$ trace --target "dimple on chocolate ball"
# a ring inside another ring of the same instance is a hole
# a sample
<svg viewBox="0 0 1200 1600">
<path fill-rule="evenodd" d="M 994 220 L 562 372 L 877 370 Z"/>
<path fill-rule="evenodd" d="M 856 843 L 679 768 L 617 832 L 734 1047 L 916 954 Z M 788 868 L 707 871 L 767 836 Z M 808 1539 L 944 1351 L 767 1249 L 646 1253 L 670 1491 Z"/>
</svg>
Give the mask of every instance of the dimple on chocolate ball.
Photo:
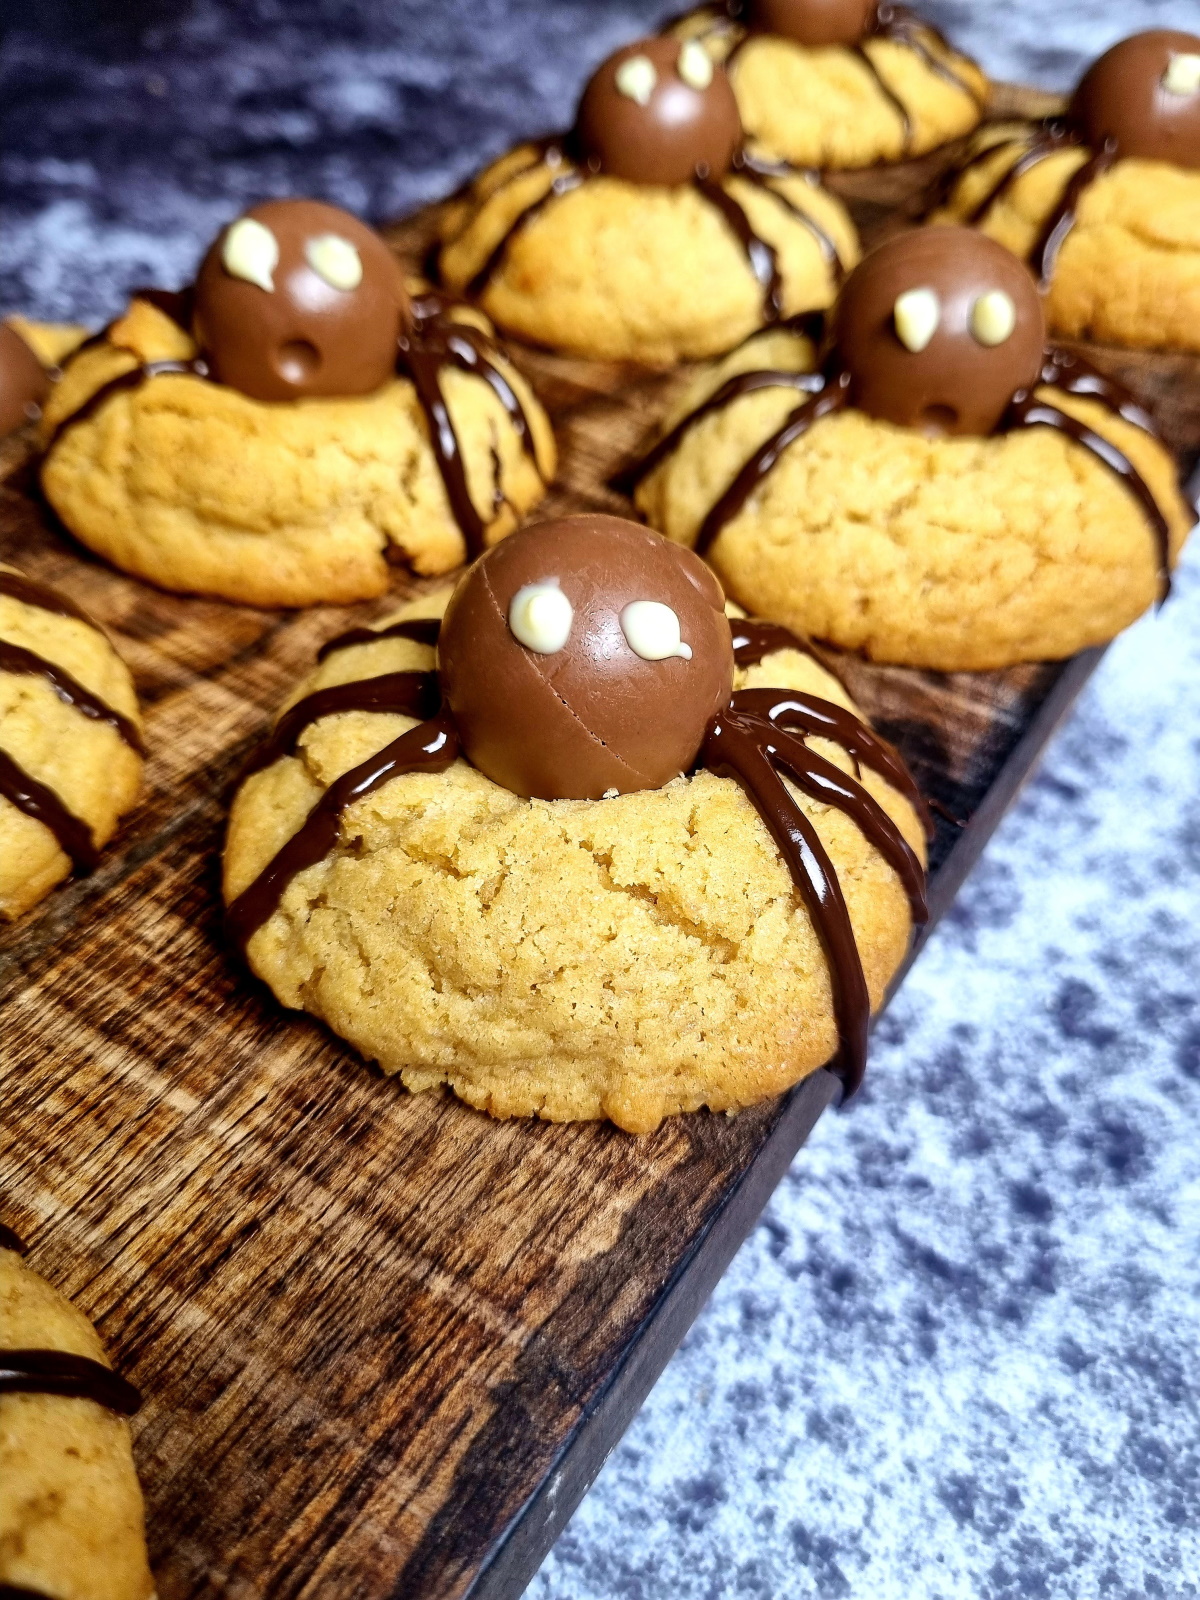
<svg viewBox="0 0 1200 1600">
<path fill-rule="evenodd" d="M 903 233 L 875 248 L 848 277 L 835 310 L 835 345 L 849 378 L 851 404 L 875 418 L 935 434 L 984 436 L 994 431 L 1016 392 L 1033 384 L 1039 375 L 1046 335 L 1042 305 L 1030 270 L 1007 249 L 974 229 L 937 226 Z"/>
<path fill-rule="evenodd" d="M 599 799 L 610 793 L 657 789 L 693 766 L 710 719 L 729 702 L 733 681 L 733 653 L 723 594 L 714 574 L 692 553 L 637 524 L 603 515 L 584 515 L 528 527 L 494 546 L 462 576 L 445 614 L 437 648 L 441 683 L 469 760 L 485 774 L 516 794 L 546 799 Z"/>
<path fill-rule="evenodd" d="M 1072 100 L 1071 117 L 1092 147 L 1099 148 L 1111 138 L 1121 157 L 1167 162 L 1190 169 L 1200 169 L 1200 36 L 1166 29 L 1142 32 L 1117 43 L 1087 70 Z"/>
<path fill-rule="evenodd" d="M 287 401 L 310 397 L 346 397 L 374 393 L 394 374 L 399 334 L 408 316 L 408 301 L 399 264 L 379 234 L 342 209 L 311 200 L 277 200 L 257 205 L 221 232 L 203 261 L 195 285 L 194 332 L 214 378 L 260 401 Z"/>
<path fill-rule="evenodd" d="M 585 88 L 578 111 L 575 136 L 582 157 L 596 171 L 640 185 L 679 186 L 697 177 L 721 178 L 729 171 L 743 136 L 737 103 L 723 67 L 714 64 L 698 40 L 683 41 L 667 36 L 642 40 L 618 51 L 602 64 Z"/>
<path fill-rule="evenodd" d="M 50 383 L 48 375 L 35 354 L 15 330 L 6 323 L 0 323 L 0 437 L 6 437 L 36 418 L 49 391 Z"/>
<path fill-rule="evenodd" d="M 751 0 L 746 19 L 755 31 L 781 36 L 809 48 L 854 45 L 870 32 L 878 11 L 878 0 Z"/>
</svg>

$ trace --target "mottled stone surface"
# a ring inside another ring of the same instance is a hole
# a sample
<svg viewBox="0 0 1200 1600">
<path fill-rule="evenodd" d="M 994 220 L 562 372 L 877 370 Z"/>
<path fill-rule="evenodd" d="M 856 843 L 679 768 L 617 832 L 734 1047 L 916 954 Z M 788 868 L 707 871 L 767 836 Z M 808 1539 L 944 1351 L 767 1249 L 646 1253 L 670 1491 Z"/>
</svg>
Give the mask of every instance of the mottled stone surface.
<svg viewBox="0 0 1200 1600">
<path fill-rule="evenodd" d="M 849 1115 L 826 1118 L 529 1592 L 538 1600 L 723 1600 L 723 1596 L 979 1600 L 1171 1600 L 1200 1593 L 1200 1002 L 1200 551 L 1161 618 L 1142 623 L 1118 644 L 878 1031 L 867 1093 Z M 383 218 L 447 189 L 518 134 L 562 124 L 588 66 L 677 6 L 620 0 L 442 0 L 437 6 L 385 0 L 124 0 L 113 23 L 97 0 L 42 0 L 34 33 L 26 9 L 2 0 L 0 21 L 0 308 L 100 321 L 136 282 L 182 283 L 214 229 L 254 196 L 304 191 Z M 1138 25 L 1196 26 L 1195 4 L 944 0 L 928 9 L 998 75 L 1065 87 L 1087 55 Z"/>
</svg>

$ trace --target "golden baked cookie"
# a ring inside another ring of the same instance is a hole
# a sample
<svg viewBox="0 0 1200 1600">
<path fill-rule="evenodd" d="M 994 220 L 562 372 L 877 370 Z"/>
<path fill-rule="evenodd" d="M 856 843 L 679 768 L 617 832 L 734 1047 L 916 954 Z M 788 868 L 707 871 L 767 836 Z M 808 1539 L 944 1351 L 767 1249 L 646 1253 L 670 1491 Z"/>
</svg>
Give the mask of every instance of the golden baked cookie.
<svg viewBox="0 0 1200 1600">
<path fill-rule="evenodd" d="M 429 343 L 457 339 L 476 354 L 476 370 L 439 358 L 421 374 L 435 407 L 435 430 L 412 378 L 397 377 L 375 393 L 266 403 L 193 371 L 199 350 L 190 333 L 158 307 L 137 298 L 126 315 L 71 360 L 45 407 L 42 481 L 48 500 L 76 538 L 123 570 L 172 590 L 204 593 L 265 607 L 349 602 L 383 594 L 389 585 L 389 555 L 402 557 L 423 573 L 445 572 L 462 563 L 470 541 L 481 546 L 502 538 L 541 497 L 557 466 L 551 424 L 525 381 L 494 345 L 479 314 L 423 299 Z"/>
<path fill-rule="evenodd" d="M 654 447 L 626 473 L 624 483 L 652 527 L 709 559 L 733 598 L 753 613 L 879 660 L 946 670 L 981 669 L 1065 656 L 1113 637 L 1160 596 L 1194 517 L 1179 491 L 1175 461 L 1133 398 L 1074 354 L 1046 346 L 1041 300 L 1025 267 L 999 244 L 967 228 L 918 229 L 891 238 L 869 254 L 846 282 L 814 372 L 812 342 L 784 331 L 756 340 L 700 378 L 670 417 Z"/>
<path fill-rule="evenodd" d="M 89 870 L 138 794 L 143 767 L 139 710 L 130 674 L 102 632 L 65 597 L 0 564 L 0 918 L 11 919 L 22 914 L 77 869 Z"/>
<path fill-rule="evenodd" d="M 699 9 L 672 26 L 678 37 L 698 39 L 728 69 L 747 136 L 755 146 L 800 167 L 829 171 L 861 168 L 918 157 L 973 131 L 983 118 L 990 92 L 987 78 L 975 62 L 953 49 L 933 26 L 895 6 L 888 22 L 869 16 L 862 37 L 850 43 L 806 44 L 765 27 L 748 27 L 724 7 L 716 5 Z"/>
<path fill-rule="evenodd" d="M 0 1391 L 0 1591 L 57 1600 L 151 1600 L 154 1590 L 145 1544 L 143 1502 L 132 1456 L 128 1415 L 137 1406 L 137 1394 L 113 1372 L 100 1341 L 86 1317 L 21 1260 L 15 1236 L 0 1229 Z"/>
<path fill-rule="evenodd" d="M 1121 40 L 1088 67 L 1064 114 L 1039 125 L 1020 124 L 985 130 L 941 192 L 949 197 L 932 220 L 971 223 L 1028 261 L 1046 296 L 1048 326 L 1056 334 L 1142 348 L 1200 352 L 1200 35 L 1157 28 Z"/>
<path fill-rule="evenodd" d="M 508 710 L 481 729 L 454 662 L 464 636 L 469 573 L 459 586 L 452 642 L 441 631 L 441 685 L 474 762 L 443 745 L 439 770 L 411 771 L 385 752 L 417 719 L 388 712 L 388 674 L 431 671 L 434 645 L 360 630 L 298 688 L 269 747 L 233 802 L 223 874 L 233 933 L 283 1005 L 308 1010 L 415 1093 L 444 1083 L 466 1102 L 499 1118 L 535 1115 L 556 1122 L 607 1117 L 632 1133 L 653 1130 L 664 1116 L 697 1109 L 735 1110 L 787 1089 L 860 1034 L 907 949 L 923 844 L 910 779 L 859 746 L 861 783 L 890 837 L 888 860 L 855 816 L 768 775 L 803 829 L 811 827 L 848 908 L 847 947 L 809 911 L 767 823 L 734 776 L 717 775 L 711 723 L 703 769 L 649 788 L 621 775 L 619 731 L 593 752 L 615 767 L 590 776 L 592 799 L 530 798 L 515 788 L 561 794 L 559 768 L 592 759 L 571 741 L 592 714 L 623 717 L 615 689 L 586 713 L 570 660 L 552 681 L 560 709 L 535 697 L 530 721 L 503 650 L 478 642 L 483 689 Z M 739 646 L 735 690 L 803 691 L 836 717 L 854 709 L 842 686 L 796 641 L 724 621 Z M 839 739 L 872 738 L 860 722 L 845 718 L 854 729 L 792 753 L 796 771 L 818 751 L 842 784 L 856 764 Z M 580 619 L 579 574 L 552 552 L 550 586 L 573 597 Z M 446 591 L 404 608 L 400 620 L 440 615 Z M 367 770 L 402 771 L 343 807 L 348 784 L 361 794 Z M 552 775 L 523 783 L 504 763 L 546 762 Z M 701 666 L 697 624 L 684 622 L 686 668 Z M 486 558 L 519 554 L 544 528 L 520 533 Z M 413 737 L 431 751 L 448 726 L 434 720 Z M 671 727 L 663 725 L 659 784 L 672 769 Z M 497 626 L 504 626 L 503 580 L 493 571 Z M 716 742 L 742 737 L 733 711 Z M 854 982 L 862 984 L 859 1012 L 846 997 Z"/>
<path fill-rule="evenodd" d="M 499 325 L 530 341 L 584 356 L 662 364 L 724 352 L 764 324 L 830 305 L 841 279 L 858 258 L 857 236 L 845 208 L 809 175 L 762 162 L 746 149 L 737 104 L 725 74 L 699 43 L 665 36 L 634 42 L 601 64 L 583 92 L 573 129 L 563 136 L 520 147 L 497 161 L 444 210 L 439 268 L 443 283 L 476 297 Z"/>
<path fill-rule="evenodd" d="M 544 153 L 532 145 L 505 157 L 481 176 L 466 200 L 449 210 L 440 261 L 441 278 L 452 290 L 472 292 L 496 324 L 528 341 L 585 356 L 662 364 L 709 356 L 729 348 L 769 320 L 831 305 L 841 276 L 859 259 L 855 230 L 840 201 L 801 175 L 761 180 L 732 174 L 718 188 L 738 205 L 754 234 L 775 251 L 780 281 L 778 308 L 765 308 L 764 286 L 745 247 L 718 206 L 697 187 L 648 188 L 600 175 L 555 195 L 553 185 L 568 183 L 580 173 L 555 146 Z"/>
<path fill-rule="evenodd" d="M 1055 248 L 1056 224 L 1066 219 L 1071 186 L 1094 161 L 1095 152 L 1066 141 L 1046 141 L 1035 128 L 989 129 L 954 185 L 947 203 L 932 214 L 932 222 L 970 222 L 1029 262 L 1046 285 L 1046 322 L 1055 335 L 1139 348 L 1200 352 L 1200 172 L 1157 161 L 1121 159 L 1097 174 L 1075 198 L 1073 227 Z"/>
</svg>

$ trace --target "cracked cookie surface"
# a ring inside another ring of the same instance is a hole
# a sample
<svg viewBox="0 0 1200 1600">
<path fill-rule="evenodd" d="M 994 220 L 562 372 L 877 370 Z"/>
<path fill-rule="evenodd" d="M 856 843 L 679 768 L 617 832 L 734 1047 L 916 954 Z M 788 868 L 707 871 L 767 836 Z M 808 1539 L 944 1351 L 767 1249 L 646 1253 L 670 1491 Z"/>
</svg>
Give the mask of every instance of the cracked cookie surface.
<svg viewBox="0 0 1200 1600">
<path fill-rule="evenodd" d="M 66 1600 L 150 1600 L 154 1588 L 144 1545 L 142 1496 L 133 1463 L 128 1422 L 91 1400 L 49 1394 L 0 1394 L 0 1585 Z M 101 1342 L 85 1316 L 9 1249 L 0 1248 L 0 1350 L 59 1350 L 109 1366 Z"/>
<path fill-rule="evenodd" d="M 193 360 L 197 350 L 188 334 L 151 304 L 137 300 L 104 339 L 71 360 L 45 409 L 43 440 L 52 442 L 42 468 L 43 489 L 64 523 L 82 542 L 120 568 L 172 590 L 204 593 L 266 607 L 349 602 L 383 594 L 389 585 L 389 555 L 401 557 L 423 574 L 447 571 L 462 563 L 467 549 L 430 443 L 428 424 L 412 383 L 401 377 L 367 397 L 267 404 L 189 374 L 157 376 L 136 388 L 111 393 L 94 413 L 62 427 L 104 385 L 145 362 Z M 557 464 L 550 421 L 520 374 L 500 356 L 495 363 L 521 403 L 533 438 L 535 463 L 499 398 L 482 378 L 450 368 L 441 374 L 442 394 L 459 443 L 471 500 L 482 521 L 487 545 L 506 535 L 542 496 Z"/>
<path fill-rule="evenodd" d="M 826 958 L 772 838 L 735 781 L 705 773 L 604 802 L 518 799 L 460 759 L 440 776 L 413 774 L 393 781 L 347 810 L 336 851 L 292 880 L 277 911 L 248 942 L 249 963 L 285 1005 L 308 1010 L 415 1092 L 446 1084 L 465 1101 L 498 1117 L 537 1115 L 556 1122 L 607 1117 L 632 1132 L 650 1131 L 668 1114 L 695 1109 L 733 1110 L 780 1092 L 829 1060 L 837 1041 Z M 233 805 L 225 856 L 225 895 L 232 902 L 292 835 L 331 782 L 415 724 L 403 717 L 352 713 L 327 717 L 306 732 L 299 752 L 248 778 Z M 846 815 L 800 797 L 839 875 L 875 1006 L 907 948 L 911 924 L 907 897 L 895 874 Z M 433 665 L 432 649 L 397 638 L 335 651 L 293 697 L 344 681 Z M 785 650 L 738 674 L 737 685 L 805 688 L 848 707 L 844 689 L 808 656 Z M 907 801 L 864 767 L 861 779 L 920 853 L 922 831 Z M 400 616 L 438 615 L 449 594 L 408 607 Z M 846 751 L 822 741 L 814 746 L 848 771 Z"/>
</svg>

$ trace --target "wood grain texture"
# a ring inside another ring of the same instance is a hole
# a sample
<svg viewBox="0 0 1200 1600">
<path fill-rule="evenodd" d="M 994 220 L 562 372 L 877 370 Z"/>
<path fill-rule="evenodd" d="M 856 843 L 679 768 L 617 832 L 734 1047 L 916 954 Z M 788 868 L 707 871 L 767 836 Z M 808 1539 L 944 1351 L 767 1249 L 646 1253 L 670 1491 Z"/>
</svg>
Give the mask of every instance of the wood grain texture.
<svg viewBox="0 0 1200 1600">
<path fill-rule="evenodd" d="M 785 1099 L 733 1118 L 694 1115 L 637 1141 L 605 1125 L 496 1124 L 442 1096 L 412 1097 L 369 1070 L 314 1021 L 283 1012 L 223 946 L 217 865 L 229 788 L 245 755 L 322 641 L 416 589 L 400 574 L 388 603 L 285 615 L 162 594 L 110 571 L 78 548 L 40 505 L 20 441 L 0 458 L 0 556 L 63 588 L 105 622 L 138 679 L 151 754 L 145 795 L 98 871 L 60 891 L 0 939 L 0 1183 L 36 1266 L 86 1310 L 147 1402 L 135 1428 L 161 1600 L 201 1597 L 513 1596 L 520 1592 L 837 1087 L 823 1072 Z M 969 826 L 941 823 L 934 854 L 934 908 L 940 914 L 1099 654 L 1065 664 L 953 677 L 844 663 L 854 694 L 908 757 L 927 792 Z M 555 416 L 565 463 L 547 509 L 624 508 L 602 485 L 687 377 L 630 371 L 527 353 L 520 358 Z M 1180 452 L 1200 450 L 1200 385 L 1171 359 L 1103 355 L 1162 406 Z M 396 233 L 413 256 L 428 240 L 429 215 Z"/>
</svg>

